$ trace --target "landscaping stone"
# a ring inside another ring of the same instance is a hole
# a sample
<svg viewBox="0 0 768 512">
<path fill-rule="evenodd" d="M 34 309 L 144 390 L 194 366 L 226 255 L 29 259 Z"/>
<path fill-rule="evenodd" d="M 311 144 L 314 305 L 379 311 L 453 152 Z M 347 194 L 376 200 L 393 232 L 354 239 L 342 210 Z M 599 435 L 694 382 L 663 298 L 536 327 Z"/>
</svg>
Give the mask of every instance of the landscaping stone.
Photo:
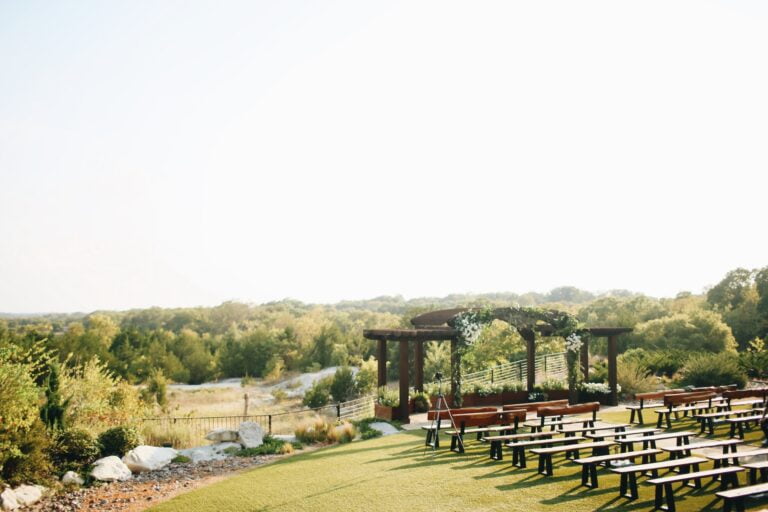
<svg viewBox="0 0 768 512">
<path fill-rule="evenodd" d="M 216 443 L 227 442 L 234 442 L 238 441 L 239 436 L 238 431 L 226 429 L 216 429 L 206 434 L 205 439 L 212 441 Z"/>
<path fill-rule="evenodd" d="M 68 471 L 62 476 L 61 480 L 62 484 L 67 485 L 73 485 L 82 486 L 86 481 L 77 473 L 73 471 Z"/>
<path fill-rule="evenodd" d="M 239 443 L 227 442 L 211 445 L 182 450 L 178 454 L 188 457 L 194 463 L 217 460 L 222 460 L 230 456 L 226 451 L 227 449 L 231 448 L 235 450 L 239 450 L 242 448 Z"/>
<path fill-rule="evenodd" d="M 22 506 L 28 506 L 33 504 L 40 500 L 46 487 L 35 485 L 22 485 L 12 490 L 14 491 L 17 503 Z"/>
<path fill-rule="evenodd" d="M 384 422 L 374 422 L 369 425 L 372 429 L 377 430 L 386 436 L 387 435 L 395 434 L 399 432 L 397 428 L 388 423 Z"/>
<path fill-rule="evenodd" d="M 15 492 L 11 489 L 7 487 L 0 495 L 0 505 L 4 511 L 11 511 L 20 508 L 20 505 L 17 499 Z"/>
<path fill-rule="evenodd" d="M 121 459 L 116 456 L 109 456 L 100 459 L 94 462 L 94 466 L 90 474 L 94 479 L 107 482 L 122 481 L 130 480 L 133 474 L 126 464 L 123 463 Z"/>
<path fill-rule="evenodd" d="M 174 448 L 163 448 L 144 445 L 140 445 L 127 453 L 122 460 L 133 473 L 138 473 L 158 470 L 168 465 L 178 453 Z"/>
<path fill-rule="evenodd" d="M 263 437 L 264 435 L 263 430 L 260 425 L 254 422 L 242 422 L 238 430 L 238 442 L 245 448 L 255 448 L 263 444 Z"/>
</svg>

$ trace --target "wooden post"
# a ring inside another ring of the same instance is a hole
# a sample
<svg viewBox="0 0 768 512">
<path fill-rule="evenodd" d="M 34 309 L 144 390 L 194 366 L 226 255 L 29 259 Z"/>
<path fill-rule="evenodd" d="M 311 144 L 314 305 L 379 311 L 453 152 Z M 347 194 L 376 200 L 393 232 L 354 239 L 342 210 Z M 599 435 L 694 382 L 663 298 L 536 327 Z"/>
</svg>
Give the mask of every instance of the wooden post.
<svg viewBox="0 0 768 512">
<path fill-rule="evenodd" d="M 401 340 L 399 343 L 399 387 L 400 407 L 399 420 L 405 424 L 409 423 L 409 348 L 408 340 Z"/>
<path fill-rule="evenodd" d="M 535 383 L 535 332 L 531 329 L 523 329 L 518 331 L 526 342 L 526 352 L 527 374 L 527 390 L 530 394 L 534 389 Z"/>
<path fill-rule="evenodd" d="M 376 343 L 378 344 L 377 349 L 378 377 L 377 386 L 379 387 L 386 386 L 387 382 L 387 370 L 386 366 L 387 360 L 387 347 L 385 339 L 381 339 Z"/>
<path fill-rule="evenodd" d="M 617 378 L 617 351 L 618 353 L 617 341 L 618 335 L 610 335 L 608 338 L 608 377 L 610 389 L 610 405 L 614 406 L 618 405 Z"/>
<path fill-rule="evenodd" d="M 585 382 L 588 381 L 589 367 L 589 339 L 585 336 L 582 340 L 582 345 L 580 354 L 581 358 L 581 364 L 583 375 L 583 379 Z"/>
<path fill-rule="evenodd" d="M 248 416 L 249 400 L 249 396 L 247 392 L 245 393 L 244 394 L 244 415 L 242 416 L 246 417 Z"/>
<path fill-rule="evenodd" d="M 415 367 L 414 371 L 415 383 L 415 390 L 422 393 L 424 389 L 424 342 L 420 340 L 415 340 Z"/>
<path fill-rule="evenodd" d="M 461 370 L 460 368 L 461 360 L 459 352 L 459 343 L 457 338 L 451 339 L 450 360 L 451 369 L 450 374 L 450 400 L 449 402 L 452 407 L 461 407 Z"/>
</svg>

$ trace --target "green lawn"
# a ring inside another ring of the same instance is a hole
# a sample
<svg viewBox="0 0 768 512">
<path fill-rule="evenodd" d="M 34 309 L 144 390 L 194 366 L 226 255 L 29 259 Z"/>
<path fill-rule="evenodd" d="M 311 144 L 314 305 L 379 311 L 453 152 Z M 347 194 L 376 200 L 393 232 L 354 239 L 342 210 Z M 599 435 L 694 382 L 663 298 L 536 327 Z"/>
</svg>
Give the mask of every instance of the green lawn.
<svg viewBox="0 0 768 512">
<path fill-rule="evenodd" d="M 430 450 L 425 452 L 421 433 L 411 432 L 372 440 L 331 447 L 291 457 L 181 496 L 152 508 L 152 512 L 182 512 L 323 511 L 333 510 L 386 511 L 516 511 L 555 510 L 559 512 L 606 511 L 619 507 L 623 510 L 651 510 L 653 506 L 653 487 L 640 483 L 640 500 L 633 502 L 618 497 L 619 479 L 604 469 L 599 470 L 600 489 L 592 490 L 580 487 L 580 472 L 575 464 L 556 459 L 554 477 L 537 475 L 535 458 L 529 455 L 527 469 L 521 470 L 511 465 L 511 457 L 505 453 L 505 461 L 490 461 L 486 445 L 470 441 L 466 455 L 457 455 L 443 448 L 434 455 Z M 714 499 L 715 484 L 707 482 L 702 490 L 682 489 L 678 492 L 677 507 L 679 511 L 721 510 L 722 502 Z M 605 413 L 600 416 L 607 421 L 626 422 L 629 415 L 622 413 Z M 755 431 L 747 434 L 747 440 L 756 445 L 762 435 Z M 675 430 L 696 427 L 691 421 L 681 421 Z M 727 438 L 726 427 L 720 427 L 716 437 Z M 740 481 L 742 485 L 747 482 L 743 474 Z"/>
</svg>

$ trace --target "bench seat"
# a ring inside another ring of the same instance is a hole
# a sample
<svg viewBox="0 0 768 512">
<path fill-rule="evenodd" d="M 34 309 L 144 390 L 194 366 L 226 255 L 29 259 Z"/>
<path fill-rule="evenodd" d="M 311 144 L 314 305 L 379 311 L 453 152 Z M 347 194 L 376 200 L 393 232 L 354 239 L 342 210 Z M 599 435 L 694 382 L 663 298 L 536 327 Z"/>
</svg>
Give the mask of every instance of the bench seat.
<svg viewBox="0 0 768 512">
<path fill-rule="evenodd" d="M 578 424 L 582 424 L 583 429 L 584 428 L 591 426 L 597 421 L 601 421 L 600 418 L 582 417 L 576 417 L 570 418 L 566 417 L 566 418 L 551 420 L 543 422 L 536 420 L 526 421 L 522 425 L 530 428 L 535 431 L 541 431 L 545 427 L 550 427 L 551 430 L 555 430 L 557 426 L 559 430 L 563 430 L 565 425 Z"/>
<path fill-rule="evenodd" d="M 759 461 L 761 462 L 756 462 L 744 464 L 739 465 L 742 467 L 749 470 L 749 479 L 751 485 L 757 484 L 757 477 L 758 471 L 760 474 L 760 482 L 768 482 L 768 461 Z"/>
<path fill-rule="evenodd" d="M 569 454 L 575 454 L 573 458 L 579 458 L 579 450 L 592 449 L 592 456 L 603 455 L 607 455 L 610 448 L 617 443 L 610 441 L 600 441 L 598 442 L 576 443 L 563 446 L 556 446 L 531 450 L 531 452 L 539 456 L 538 473 L 548 476 L 553 476 L 552 456 L 563 452 L 568 459 Z"/>
<path fill-rule="evenodd" d="M 520 441 L 542 439 L 540 440 L 550 439 L 555 435 L 559 434 L 559 432 L 539 432 L 535 433 L 526 433 L 505 435 L 489 436 L 484 437 L 482 441 L 490 443 L 490 458 L 494 460 L 503 460 L 502 445 L 503 441 Z"/>
<path fill-rule="evenodd" d="M 628 424 L 609 424 L 611 425 L 595 426 L 585 427 L 573 429 L 565 429 L 560 432 L 567 436 L 571 434 L 583 434 L 588 432 L 595 433 L 598 431 L 611 430 L 617 431 L 621 431 L 625 429 L 631 425 Z"/>
<path fill-rule="evenodd" d="M 656 455 L 662 452 L 657 449 L 647 449 L 633 452 L 628 452 L 615 454 L 601 455 L 575 459 L 573 462 L 582 466 L 582 480 L 581 485 L 590 488 L 598 488 L 597 470 L 597 466 L 601 464 L 611 465 L 609 463 L 621 460 L 629 460 L 634 463 L 634 459 L 638 457 L 642 457 L 642 463 L 656 462 Z"/>
<path fill-rule="evenodd" d="M 660 470 L 667 470 L 679 469 L 682 471 L 688 471 L 692 467 L 694 472 L 698 472 L 700 464 L 705 463 L 706 459 L 698 457 L 686 457 L 686 458 L 657 462 L 613 468 L 609 470 L 620 475 L 620 485 L 619 496 L 633 500 L 638 498 L 637 473 L 641 474 L 650 473 L 652 478 L 658 478 Z"/>
<path fill-rule="evenodd" d="M 671 512 L 675 512 L 674 490 L 671 485 L 682 481 L 684 486 L 689 486 L 699 489 L 702 487 L 700 479 L 710 477 L 721 480 L 721 488 L 726 489 L 729 484 L 733 487 L 738 487 L 738 473 L 743 472 L 745 469 L 738 467 L 725 467 L 716 469 L 700 471 L 689 473 L 681 473 L 674 475 L 651 479 L 646 482 L 655 486 L 655 497 L 654 508 Z M 690 480 L 693 480 L 693 485 L 688 484 Z"/>
<path fill-rule="evenodd" d="M 720 422 L 725 423 L 727 419 L 734 417 L 738 417 L 755 415 L 755 412 L 762 412 L 764 408 L 751 408 L 753 409 L 728 410 L 711 413 L 698 414 L 694 415 L 694 419 L 700 422 L 700 433 L 704 433 L 707 429 L 710 435 L 714 435 L 714 427 L 716 422 Z"/>
<path fill-rule="evenodd" d="M 728 453 L 715 454 L 705 455 L 705 457 L 713 461 L 715 466 L 716 467 L 727 466 L 731 463 L 735 465 L 740 465 L 739 459 L 744 458 L 768 455 L 768 448 L 763 448 L 759 449 L 746 451 L 735 451 Z"/>
<path fill-rule="evenodd" d="M 615 440 L 622 445 L 622 451 L 633 451 L 635 443 L 641 442 L 644 449 L 656 447 L 656 441 L 670 439 L 675 439 L 678 446 L 690 444 L 690 437 L 695 435 L 694 432 L 688 431 L 684 431 L 680 432 L 663 433 L 650 435 L 628 437 Z"/>
<path fill-rule="evenodd" d="M 755 495 L 768 493 L 768 483 L 762 483 L 760 484 L 720 491 L 715 494 L 724 500 L 723 512 L 730 512 L 734 506 L 738 512 L 745 511 L 744 498 Z"/>
<path fill-rule="evenodd" d="M 661 449 L 670 454 L 670 459 L 673 459 L 691 455 L 691 450 L 698 450 L 710 448 L 722 448 L 722 453 L 728 453 L 728 450 L 736 452 L 738 445 L 743 443 L 743 440 L 736 440 L 731 439 L 727 440 L 713 440 L 690 444 L 667 447 L 662 447 Z"/>
<path fill-rule="evenodd" d="M 642 428 L 640 429 L 626 430 L 610 433 L 601 432 L 599 433 L 586 434 L 586 437 L 592 439 L 599 440 L 610 437 L 616 438 L 616 439 L 629 436 L 638 435 L 652 435 L 661 432 L 661 430 L 656 428 Z"/>
<path fill-rule="evenodd" d="M 729 437 L 733 437 L 737 436 L 743 439 L 744 437 L 744 425 L 753 422 L 758 423 L 762 420 L 762 415 L 753 415 L 749 416 L 742 416 L 735 418 L 729 418 L 724 421 L 730 424 L 730 428 Z"/>
<path fill-rule="evenodd" d="M 529 441 L 511 442 L 507 443 L 506 446 L 512 449 L 513 457 L 513 465 L 522 468 L 526 468 L 526 458 L 525 449 L 530 447 L 537 446 L 545 447 L 560 444 L 575 444 L 586 439 L 580 436 L 574 436 L 565 438 L 539 439 Z"/>
</svg>

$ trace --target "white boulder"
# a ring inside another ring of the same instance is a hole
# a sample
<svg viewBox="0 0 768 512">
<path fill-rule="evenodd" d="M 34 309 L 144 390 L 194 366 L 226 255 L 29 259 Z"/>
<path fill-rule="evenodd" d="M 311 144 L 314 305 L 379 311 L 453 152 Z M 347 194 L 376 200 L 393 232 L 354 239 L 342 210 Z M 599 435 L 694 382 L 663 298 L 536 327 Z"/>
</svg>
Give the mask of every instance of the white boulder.
<svg viewBox="0 0 768 512">
<path fill-rule="evenodd" d="M 79 486 L 84 485 L 85 481 L 79 474 L 73 471 L 68 471 L 62 476 L 61 480 L 62 484 L 67 485 L 75 485 Z"/>
<path fill-rule="evenodd" d="M 0 507 L 5 511 L 10 511 L 18 509 L 21 506 L 18 501 L 15 493 L 11 488 L 6 488 L 0 495 Z"/>
<path fill-rule="evenodd" d="M 234 442 L 238 441 L 238 431 L 226 429 L 216 429 L 206 434 L 205 439 L 212 441 L 216 443 L 227 442 Z"/>
<path fill-rule="evenodd" d="M 231 442 L 224 442 L 217 444 L 186 449 L 179 452 L 180 455 L 187 457 L 194 463 L 213 460 L 222 460 L 230 456 L 226 449 L 239 450 L 242 448 L 240 444 Z"/>
<path fill-rule="evenodd" d="M 140 445 L 130 451 L 122 458 L 122 462 L 134 473 L 139 473 L 161 469 L 169 464 L 179 454 L 175 449 Z"/>
<path fill-rule="evenodd" d="M 22 506 L 28 506 L 33 504 L 40 500 L 46 487 L 35 485 L 21 485 L 13 490 L 18 504 Z"/>
<path fill-rule="evenodd" d="M 100 481 L 112 482 L 117 481 L 125 481 L 131 479 L 132 473 L 126 464 L 124 464 L 120 458 L 116 456 L 109 456 L 99 459 L 94 462 L 94 466 L 90 473 L 93 478 Z"/>
<path fill-rule="evenodd" d="M 240 424 L 238 431 L 238 442 L 245 448 L 255 448 L 262 445 L 263 443 L 264 432 L 260 425 L 254 422 L 244 422 Z"/>
</svg>

